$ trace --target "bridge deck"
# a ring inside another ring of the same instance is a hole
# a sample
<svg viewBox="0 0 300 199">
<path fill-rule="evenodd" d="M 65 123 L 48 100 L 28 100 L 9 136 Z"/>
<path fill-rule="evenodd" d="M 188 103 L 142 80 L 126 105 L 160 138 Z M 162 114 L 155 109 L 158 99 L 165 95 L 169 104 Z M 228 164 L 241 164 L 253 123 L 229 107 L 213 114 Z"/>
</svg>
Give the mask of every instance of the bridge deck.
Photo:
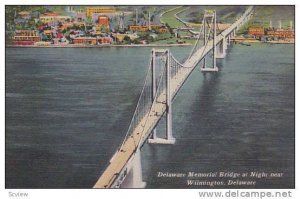
<svg viewBox="0 0 300 199">
<path fill-rule="evenodd" d="M 153 105 L 151 109 L 146 116 L 142 119 L 134 130 L 132 134 L 124 143 L 120 149 L 114 155 L 109 164 L 103 173 L 94 186 L 94 188 L 109 188 L 127 163 L 130 159 L 135 153 L 136 148 L 137 144 L 147 138 L 152 131 L 156 124 L 164 114 L 166 107 L 164 103 L 158 103 L 165 100 L 165 92 L 163 92 L 158 98 L 157 102 Z M 176 96 L 175 95 L 196 66 L 213 47 L 213 42 L 214 41 L 210 40 L 206 48 L 202 47 L 195 52 L 183 65 L 183 66 L 178 72 L 171 80 L 171 92 L 172 96 Z M 238 20 L 230 27 L 217 36 L 216 43 L 220 43 L 224 36 L 226 36 L 232 32 L 242 20 L 242 17 Z M 248 14 L 252 8 L 249 8 L 244 15 Z"/>
</svg>

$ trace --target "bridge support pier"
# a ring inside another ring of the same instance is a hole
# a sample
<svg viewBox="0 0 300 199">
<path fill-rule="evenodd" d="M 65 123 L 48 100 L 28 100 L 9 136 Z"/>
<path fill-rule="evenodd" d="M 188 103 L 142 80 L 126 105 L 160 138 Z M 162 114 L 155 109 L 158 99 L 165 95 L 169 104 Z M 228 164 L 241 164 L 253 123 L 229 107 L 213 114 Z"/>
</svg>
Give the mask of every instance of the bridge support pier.
<svg viewBox="0 0 300 199">
<path fill-rule="evenodd" d="M 227 37 L 223 37 L 223 41 L 222 39 L 223 44 L 225 44 L 223 49 L 226 50 L 228 49 L 228 38 Z"/>
<path fill-rule="evenodd" d="M 163 144 L 175 144 L 176 139 L 173 137 L 172 126 L 172 103 L 171 84 L 171 72 L 170 57 L 170 53 L 168 49 L 167 51 L 166 50 L 167 54 L 166 75 L 166 138 L 158 138 L 156 134 L 156 131 L 153 131 L 152 138 L 148 139 L 148 143 Z"/>
<path fill-rule="evenodd" d="M 125 179 L 122 183 L 120 187 L 123 188 L 145 188 L 146 184 L 147 183 L 142 180 L 142 170 L 141 157 L 141 153 L 140 149 L 137 149 L 137 150 L 130 165 L 128 165 L 129 171 Z"/>
<path fill-rule="evenodd" d="M 231 41 L 231 35 L 229 34 L 227 38 L 227 45 L 229 45 L 230 47 Z"/>
<path fill-rule="evenodd" d="M 226 54 L 227 44 L 226 38 L 224 36 L 221 43 L 220 42 L 217 48 L 217 53 L 216 58 L 221 59 L 225 58 Z"/>
</svg>

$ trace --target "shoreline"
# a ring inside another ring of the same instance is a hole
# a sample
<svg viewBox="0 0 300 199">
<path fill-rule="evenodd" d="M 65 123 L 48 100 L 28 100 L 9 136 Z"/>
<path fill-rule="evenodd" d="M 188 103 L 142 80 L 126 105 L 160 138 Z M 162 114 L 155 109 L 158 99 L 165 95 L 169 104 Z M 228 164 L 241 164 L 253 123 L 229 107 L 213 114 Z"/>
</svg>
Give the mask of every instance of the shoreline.
<svg viewBox="0 0 300 199">
<path fill-rule="evenodd" d="M 7 45 L 4 47 L 8 47 L 15 48 L 13 47 L 28 48 L 99 48 L 118 47 L 123 47 L 121 48 L 130 47 L 185 47 L 190 46 L 193 44 L 186 43 L 184 44 L 138 44 L 114 45 L 76 45 L 72 44 L 68 45 L 52 45 L 46 46 L 28 45 Z"/>
<path fill-rule="evenodd" d="M 274 44 L 295 44 L 295 43 L 293 40 L 292 42 L 290 41 L 278 40 L 280 41 L 263 41 L 251 39 L 243 38 L 233 38 L 231 41 L 237 44 L 242 43 L 259 43 Z"/>
<path fill-rule="evenodd" d="M 36 45 L 7 45 L 4 47 L 9 48 L 107 48 L 111 47 L 118 48 L 118 47 L 123 48 L 143 47 L 186 47 L 194 45 L 190 43 L 185 43 L 183 44 L 131 44 L 115 45 L 117 44 L 109 45 L 77 45 L 75 44 L 59 45 L 40 46 Z M 255 43 L 274 44 L 295 44 L 295 42 L 285 41 L 259 41 L 261 40 L 246 39 L 236 38 L 231 40 L 234 44 L 245 43 Z"/>
</svg>

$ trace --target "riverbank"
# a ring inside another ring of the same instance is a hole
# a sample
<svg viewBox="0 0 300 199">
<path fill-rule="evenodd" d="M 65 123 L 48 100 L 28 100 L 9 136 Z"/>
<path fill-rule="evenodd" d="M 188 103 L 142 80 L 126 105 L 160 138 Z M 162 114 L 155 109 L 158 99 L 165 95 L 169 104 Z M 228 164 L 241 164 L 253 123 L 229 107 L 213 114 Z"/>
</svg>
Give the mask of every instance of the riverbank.
<svg viewBox="0 0 300 199">
<path fill-rule="evenodd" d="M 13 47 L 32 48 L 98 48 L 117 47 L 179 47 L 189 46 L 193 45 L 189 43 L 185 43 L 183 44 L 138 44 L 120 45 L 76 45 L 72 44 L 66 45 L 52 45 L 46 46 L 28 45 L 6 45 L 6 47 Z"/>
<path fill-rule="evenodd" d="M 261 41 L 256 39 L 246 38 L 237 37 L 230 40 L 236 43 L 264 43 L 279 44 L 293 44 L 296 42 L 293 40 L 279 40 L 275 41 L 277 40 L 267 41 Z"/>
<path fill-rule="evenodd" d="M 24 48 L 99 48 L 118 47 L 124 48 L 143 47 L 183 47 L 190 46 L 193 44 L 189 43 L 186 43 L 182 44 L 142 44 L 122 45 L 76 45 L 72 44 L 68 45 L 52 45 L 46 46 L 26 45 L 6 45 L 6 47 L 13 48 L 17 47 Z M 287 41 L 283 40 L 275 41 L 264 41 L 249 39 L 244 39 L 238 38 L 236 39 L 232 39 L 231 41 L 237 44 L 242 43 L 258 43 L 277 44 L 294 44 L 294 41 Z"/>
</svg>

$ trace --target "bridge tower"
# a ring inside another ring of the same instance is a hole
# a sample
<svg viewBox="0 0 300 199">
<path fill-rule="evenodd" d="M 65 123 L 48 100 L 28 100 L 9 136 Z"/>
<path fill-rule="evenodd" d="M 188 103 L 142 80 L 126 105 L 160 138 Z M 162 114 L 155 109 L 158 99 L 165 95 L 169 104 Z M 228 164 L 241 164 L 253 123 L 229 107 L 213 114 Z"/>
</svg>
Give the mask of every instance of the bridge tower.
<svg viewBox="0 0 300 199">
<path fill-rule="evenodd" d="M 217 51 L 216 46 L 216 28 L 217 30 L 216 23 L 216 11 L 214 10 L 205 10 L 203 21 L 203 30 L 204 46 L 207 46 L 209 42 L 212 33 L 213 37 L 212 35 L 213 44 L 212 42 L 213 47 L 212 58 L 212 67 L 207 67 L 206 59 L 204 56 L 203 63 L 201 70 L 203 72 L 216 72 L 218 71 L 218 67 L 216 65 L 216 55 Z"/>
<path fill-rule="evenodd" d="M 216 58 L 218 59 L 222 59 L 226 57 L 226 53 L 228 42 L 227 43 L 227 38 L 225 37 L 223 37 L 221 41 L 220 43 L 219 41 L 219 43 L 216 48 L 217 48 Z"/>
<path fill-rule="evenodd" d="M 115 182 L 113 186 L 113 187 L 120 188 L 145 188 L 146 186 L 146 182 L 143 181 L 142 176 L 142 168 L 141 155 L 141 151 L 139 147 L 138 149 L 137 147 L 136 152 L 134 155 L 123 170 L 123 179 L 117 180 Z"/>
<path fill-rule="evenodd" d="M 152 52 L 151 71 L 152 69 L 152 98 L 153 102 L 165 104 L 166 108 L 166 129 L 165 138 L 161 138 L 157 137 L 157 132 L 155 127 L 153 131 L 151 138 L 148 139 L 148 143 L 163 144 L 175 144 L 175 138 L 173 137 L 172 126 L 172 104 L 171 83 L 171 74 L 170 53 L 169 49 L 153 49 Z M 158 90 L 159 85 L 157 85 L 157 83 L 156 66 L 158 59 L 164 60 L 163 68 L 164 66 L 164 71 L 161 77 L 165 76 L 165 78 L 162 78 L 165 84 L 165 88 L 163 88 L 165 93 L 165 99 L 159 99 L 157 98 L 158 94 Z M 153 110 L 157 115 L 156 111 L 156 107 L 155 106 Z"/>
</svg>

